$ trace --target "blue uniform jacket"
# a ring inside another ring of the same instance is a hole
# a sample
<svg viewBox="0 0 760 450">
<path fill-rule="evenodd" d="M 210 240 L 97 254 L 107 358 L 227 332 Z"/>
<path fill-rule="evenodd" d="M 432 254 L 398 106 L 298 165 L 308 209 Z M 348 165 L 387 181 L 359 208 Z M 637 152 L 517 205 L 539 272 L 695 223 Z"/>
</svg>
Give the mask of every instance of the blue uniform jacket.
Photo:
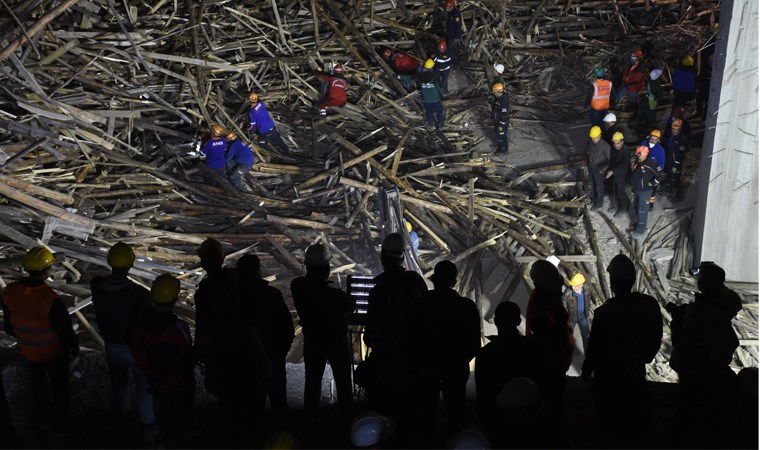
<svg viewBox="0 0 760 450">
<path fill-rule="evenodd" d="M 208 167 L 212 169 L 225 168 L 225 153 L 227 149 L 227 141 L 223 138 L 213 138 L 206 141 L 200 151 L 201 155 L 205 156 L 205 161 Z"/>
<path fill-rule="evenodd" d="M 650 145 L 648 140 L 646 139 L 639 145 L 649 147 L 649 154 L 655 161 L 660 167 L 665 167 L 665 150 L 659 142 L 653 146 Z"/>
<path fill-rule="evenodd" d="M 684 68 L 679 66 L 672 72 L 672 85 L 675 90 L 681 92 L 694 93 L 696 89 L 696 80 L 694 72 L 688 68 Z"/>
<path fill-rule="evenodd" d="M 236 163 L 243 165 L 253 166 L 255 158 L 252 150 L 240 139 L 235 139 L 230 145 L 225 157 L 225 161 L 229 162 L 234 159 Z"/>
<path fill-rule="evenodd" d="M 449 11 L 447 16 L 446 31 L 447 41 L 452 41 L 453 39 L 457 39 L 461 38 L 462 30 L 462 23 L 461 14 L 458 8 L 454 8 L 450 11 Z"/>
<path fill-rule="evenodd" d="M 249 113 L 251 129 L 255 131 L 260 135 L 266 134 L 267 133 L 274 129 L 275 125 L 265 105 L 259 101 L 255 106 L 249 109 Z"/>
</svg>

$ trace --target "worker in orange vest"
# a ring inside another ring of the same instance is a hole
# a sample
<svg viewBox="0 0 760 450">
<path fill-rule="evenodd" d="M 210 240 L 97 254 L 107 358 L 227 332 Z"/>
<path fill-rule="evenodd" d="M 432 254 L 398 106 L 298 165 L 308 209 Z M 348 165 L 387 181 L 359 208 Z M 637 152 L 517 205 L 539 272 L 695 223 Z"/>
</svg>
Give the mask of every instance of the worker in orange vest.
<svg viewBox="0 0 760 450">
<path fill-rule="evenodd" d="M 3 309 L 6 334 L 16 337 L 21 352 L 28 364 L 30 372 L 30 384 L 38 414 L 40 427 L 54 430 L 58 434 L 65 434 L 68 426 L 69 400 L 68 388 L 69 378 L 69 355 L 76 357 L 79 353 L 78 340 L 73 330 L 69 314 L 58 294 L 45 283 L 56 260 L 55 256 L 44 246 L 38 246 L 29 251 L 23 261 L 23 268 L 28 272 L 28 276 L 8 285 L 3 294 Z M 49 399 L 52 401 L 54 417 L 44 417 L 42 413 L 48 409 Z M 52 399 L 48 397 L 48 379 L 51 386 Z"/>
<path fill-rule="evenodd" d="M 605 72 L 603 68 L 597 67 L 594 72 L 595 80 L 590 87 L 588 93 L 588 100 L 590 103 L 590 118 L 591 126 L 597 126 L 601 127 L 603 124 L 603 118 L 607 115 L 610 103 L 610 99 L 612 92 L 612 82 L 604 79 Z"/>
</svg>

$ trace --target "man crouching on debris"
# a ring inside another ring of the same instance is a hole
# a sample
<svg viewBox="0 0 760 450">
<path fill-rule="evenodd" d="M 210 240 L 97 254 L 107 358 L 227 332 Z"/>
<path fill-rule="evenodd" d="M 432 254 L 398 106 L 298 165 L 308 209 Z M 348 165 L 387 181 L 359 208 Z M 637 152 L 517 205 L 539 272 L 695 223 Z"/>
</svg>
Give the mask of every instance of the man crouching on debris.
<svg viewBox="0 0 760 450">
<path fill-rule="evenodd" d="M 319 112 L 320 116 L 326 116 L 328 107 L 332 106 L 343 107 L 347 101 L 347 95 L 348 83 L 343 74 L 344 70 L 342 64 L 336 64 L 331 70 L 328 66 L 325 71 L 317 71 L 317 76 L 322 82 L 322 92 L 324 93 L 319 102 Z"/>
<path fill-rule="evenodd" d="M 244 192 L 248 191 L 243 181 L 244 175 L 250 171 L 254 163 L 255 159 L 253 152 L 250 147 L 240 140 L 234 130 L 227 133 L 227 139 L 229 143 L 229 148 L 225 155 L 225 161 L 229 176 L 229 180 L 239 191 Z"/>
<path fill-rule="evenodd" d="M 211 172 L 215 173 L 221 177 L 226 179 L 225 154 L 227 147 L 227 141 L 223 136 L 225 130 L 220 124 L 213 124 L 210 128 L 210 138 L 205 141 L 199 152 L 201 157 L 205 158 L 205 163 Z M 203 177 L 205 182 L 216 187 L 219 184 L 211 173 L 204 173 Z"/>
</svg>

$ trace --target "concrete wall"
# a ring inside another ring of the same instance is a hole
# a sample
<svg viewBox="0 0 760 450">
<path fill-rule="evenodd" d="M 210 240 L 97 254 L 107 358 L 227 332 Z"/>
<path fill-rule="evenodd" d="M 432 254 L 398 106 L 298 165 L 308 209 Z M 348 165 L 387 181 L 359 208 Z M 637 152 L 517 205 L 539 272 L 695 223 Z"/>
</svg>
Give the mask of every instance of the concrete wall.
<svg viewBox="0 0 760 450">
<path fill-rule="evenodd" d="M 694 230 L 697 252 L 695 260 L 713 260 L 725 269 L 727 279 L 746 282 L 758 282 L 758 57 L 758 0 L 724 0 L 720 9 L 720 29 L 714 58 L 711 88 L 695 210 Z"/>
</svg>

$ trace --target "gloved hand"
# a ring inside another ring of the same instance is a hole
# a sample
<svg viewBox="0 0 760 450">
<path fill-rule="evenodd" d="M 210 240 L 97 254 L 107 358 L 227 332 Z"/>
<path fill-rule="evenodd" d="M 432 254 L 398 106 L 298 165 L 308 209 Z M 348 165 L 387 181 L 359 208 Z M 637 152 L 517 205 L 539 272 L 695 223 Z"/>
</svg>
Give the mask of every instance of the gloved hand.
<svg viewBox="0 0 760 450">
<path fill-rule="evenodd" d="M 674 175 L 677 171 L 676 167 L 672 167 L 671 170 L 671 171 Z"/>
<path fill-rule="evenodd" d="M 504 133 L 504 128 L 502 127 L 498 127 L 498 132 L 501 133 L 499 134 Z"/>
</svg>

